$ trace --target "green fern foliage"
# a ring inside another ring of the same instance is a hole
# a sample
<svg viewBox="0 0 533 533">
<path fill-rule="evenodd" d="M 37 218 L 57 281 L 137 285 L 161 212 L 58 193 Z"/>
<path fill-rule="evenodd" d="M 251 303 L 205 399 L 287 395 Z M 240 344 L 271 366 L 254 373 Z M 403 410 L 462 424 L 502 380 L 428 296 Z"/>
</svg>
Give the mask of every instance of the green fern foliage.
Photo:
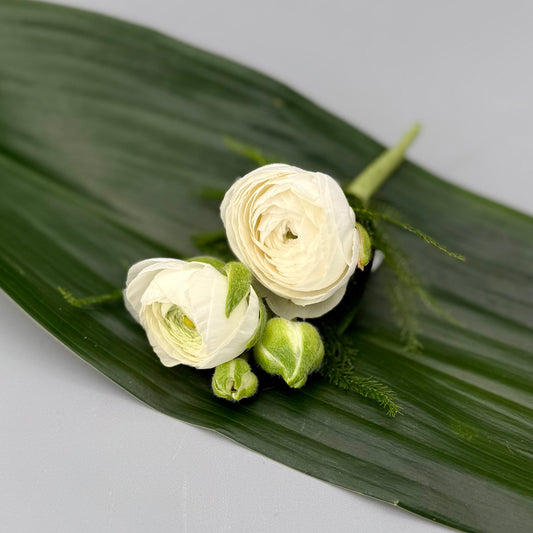
<svg viewBox="0 0 533 533">
<path fill-rule="evenodd" d="M 110 293 L 106 294 L 91 296 L 83 298 L 76 298 L 71 292 L 66 289 L 62 287 L 58 287 L 58 290 L 68 304 L 69 303 L 71 306 L 80 308 L 104 303 L 117 300 L 122 299 L 123 295 L 122 290 L 118 289 L 115 290 Z"/>
<path fill-rule="evenodd" d="M 365 377 L 357 375 L 354 364 L 357 353 L 357 349 L 348 342 L 346 338 L 340 337 L 334 329 L 324 328 L 322 331 L 326 355 L 321 373 L 325 379 L 335 386 L 349 392 L 354 392 L 377 403 L 385 410 L 387 415 L 391 417 L 401 414 L 402 408 L 397 402 L 397 397 L 394 391 L 371 376 Z"/>
<path fill-rule="evenodd" d="M 389 214 L 384 212 L 380 212 L 362 207 L 353 207 L 355 213 L 358 219 L 362 217 L 365 220 L 372 220 L 370 221 L 380 220 L 398 227 L 413 234 L 432 246 L 449 256 L 460 261 L 464 261 L 465 257 L 462 255 L 451 251 L 431 237 L 420 230 L 407 223 L 405 223 Z"/>
<path fill-rule="evenodd" d="M 268 157 L 263 154 L 261 150 L 256 147 L 247 144 L 230 137 L 225 137 L 224 141 L 227 147 L 232 151 L 239 154 L 244 157 L 251 160 L 259 166 L 262 166 L 273 163 L 279 163 L 283 161 L 279 158 L 273 157 Z"/>
</svg>

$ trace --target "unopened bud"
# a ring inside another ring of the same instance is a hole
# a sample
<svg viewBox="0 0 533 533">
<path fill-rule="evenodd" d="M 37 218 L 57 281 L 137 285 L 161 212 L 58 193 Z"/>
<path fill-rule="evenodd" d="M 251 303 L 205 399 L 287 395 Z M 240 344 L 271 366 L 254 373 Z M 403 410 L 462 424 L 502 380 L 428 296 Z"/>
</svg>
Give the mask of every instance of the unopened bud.
<svg viewBox="0 0 533 533">
<path fill-rule="evenodd" d="M 356 227 L 358 232 L 360 246 L 359 251 L 358 268 L 363 269 L 368 264 L 371 258 L 372 254 L 372 244 L 371 239 L 366 229 L 360 223 L 356 223 Z"/>
<path fill-rule="evenodd" d="M 237 358 L 220 365 L 216 367 L 212 380 L 212 389 L 215 396 L 232 401 L 236 401 L 253 396 L 256 392 L 258 387 L 258 380 L 255 374 L 252 372 L 248 362 L 241 358 Z"/>
<path fill-rule="evenodd" d="M 305 384 L 308 375 L 319 368 L 322 362 L 324 354 L 324 347 L 317 329 L 309 323 L 291 321 L 280 318 L 273 318 L 268 321 L 262 339 L 254 346 L 254 356 L 257 363 L 268 373 L 281 376 L 290 387 L 299 388 Z"/>
</svg>

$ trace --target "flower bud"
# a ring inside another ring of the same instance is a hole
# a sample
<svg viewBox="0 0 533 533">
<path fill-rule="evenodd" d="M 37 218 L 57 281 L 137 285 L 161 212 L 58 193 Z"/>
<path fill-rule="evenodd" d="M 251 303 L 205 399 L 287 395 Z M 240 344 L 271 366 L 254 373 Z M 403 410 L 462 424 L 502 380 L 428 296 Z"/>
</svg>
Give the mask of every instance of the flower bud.
<svg viewBox="0 0 533 533">
<path fill-rule="evenodd" d="M 360 223 L 356 223 L 356 227 L 358 231 L 359 238 L 360 244 L 359 249 L 358 268 L 363 269 L 368 264 L 371 258 L 372 254 L 372 244 L 371 239 L 366 229 Z"/>
<path fill-rule="evenodd" d="M 212 380 L 212 389 L 215 396 L 232 401 L 236 401 L 253 396 L 256 392 L 258 387 L 258 380 L 256 376 L 252 371 L 247 361 L 242 358 L 237 358 L 216 367 Z"/>
<path fill-rule="evenodd" d="M 254 356 L 257 363 L 267 372 L 271 374 L 280 375 L 290 387 L 299 388 L 305 384 L 308 375 L 319 368 L 322 362 L 324 354 L 324 347 L 317 329 L 309 323 L 291 321 L 281 318 L 272 318 L 267 323 L 262 339 L 254 346 Z"/>
</svg>

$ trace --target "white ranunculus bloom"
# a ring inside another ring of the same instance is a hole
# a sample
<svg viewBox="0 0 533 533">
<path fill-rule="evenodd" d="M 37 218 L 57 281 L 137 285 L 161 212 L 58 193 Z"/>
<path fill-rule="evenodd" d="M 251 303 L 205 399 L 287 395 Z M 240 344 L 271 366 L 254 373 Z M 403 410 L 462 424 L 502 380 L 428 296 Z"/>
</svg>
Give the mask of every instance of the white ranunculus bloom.
<svg viewBox="0 0 533 533">
<path fill-rule="evenodd" d="M 256 287 L 274 312 L 284 318 L 310 318 L 320 316 L 335 307 L 343 297 L 348 281 L 358 265 L 360 243 L 354 213 L 338 183 L 329 176 L 319 172 L 311 172 L 284 164 L 271 164 L 258 168 L 236 181 L 226 194 L 221 206 L 221 214 L 230 246 L 240 261 L 249 268 L 262 287 Z"/>
<path fill-rule="evenodd" d="M 151 345 L 163 364 L 169 367 L 182 364 L 201 369 L 212 368 L 233 359 L 243 353 L 254 336 L 260 321 L 260 303 L 256 292 L 251 288 L 249 297 L 242 300 L 231 313 L 229 317 L 225 317 L 225 307 L 228 290 L 228 278 L 211 265 L 198 262 L 188 262 L 175 259 L 157 258 L 142 261 L 130 267 L 124 293 L 125 305 L 134 318 L 144 327 Z"/>
</svg>

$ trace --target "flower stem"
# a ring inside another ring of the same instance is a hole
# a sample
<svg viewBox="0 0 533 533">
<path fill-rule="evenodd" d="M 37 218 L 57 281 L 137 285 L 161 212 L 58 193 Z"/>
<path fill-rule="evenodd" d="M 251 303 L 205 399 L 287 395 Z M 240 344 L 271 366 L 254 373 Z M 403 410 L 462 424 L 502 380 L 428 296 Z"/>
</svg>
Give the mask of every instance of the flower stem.
<svg viewBox="0 0 533 533">
<path fill-rule="evenodd" d="M 420 124 L 413 125 L 396 146 L 385 151 L 360 173 L 351 183 L 346 189 L 346 193 L 356 196 L 366 205 L 371 198 L 400 164 L 404 160 L 404 155 L 407 149 L 416 137 L 420 130 Z"/>
</svg>

